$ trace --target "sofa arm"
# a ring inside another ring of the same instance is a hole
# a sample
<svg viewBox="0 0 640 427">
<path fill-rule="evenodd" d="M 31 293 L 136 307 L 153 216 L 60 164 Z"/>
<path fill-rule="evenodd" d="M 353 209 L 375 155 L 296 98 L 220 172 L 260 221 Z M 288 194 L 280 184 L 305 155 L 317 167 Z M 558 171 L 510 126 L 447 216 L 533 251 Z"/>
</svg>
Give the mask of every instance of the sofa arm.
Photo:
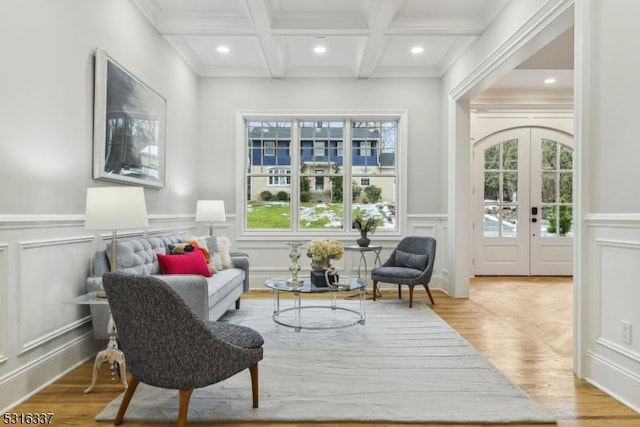
<svg viewBox="0 0 640 427">
<path fill-rule="evenodd" d="M 245 274 L 245 278 L 243 284 L 243 292 L 247 292 L 249 289 L 250 280 L 249 282 L 249 271 L 250 263 L 248 255 L 246 253 L 236 252 L 231 252 L 230 255 L 233 265 L 238 268 L 244 270 Z"/>
<path fill-rule="evenodd" d="M 208 300 L 208 287 L 206 279 L 202 276 L 198 275 L 152 275 L 168 284 L 187 304 L 194 312 L 199 319 L 208 320 L 209 307 Z"/>
</svg>

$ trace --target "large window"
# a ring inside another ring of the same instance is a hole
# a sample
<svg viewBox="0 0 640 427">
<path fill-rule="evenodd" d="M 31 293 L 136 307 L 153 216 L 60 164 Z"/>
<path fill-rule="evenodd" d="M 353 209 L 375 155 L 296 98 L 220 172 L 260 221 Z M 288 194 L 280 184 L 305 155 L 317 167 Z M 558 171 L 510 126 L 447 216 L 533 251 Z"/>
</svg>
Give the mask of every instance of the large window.
<svg viewBox="0 0 640 427">
<path fill-rule="evenodd" d="M 352 221 L 357 216 L 378 217 L 378 232 L 397 231 L 398 193 L 398 171 L 397 152 L 399 143 L 397 118 L 386 120 L 357 120 L 346 117 L 337 119 L 333 117 L 329 119 L 316 118 L 312 120 L 300 118 L 272 121 L 245 119 L 246 140 L 245 155 L 247 159 L 244 223 L 245 231 L 278 231 L 320 233 L 325 232 L 352 232 Z"/>
</svg>

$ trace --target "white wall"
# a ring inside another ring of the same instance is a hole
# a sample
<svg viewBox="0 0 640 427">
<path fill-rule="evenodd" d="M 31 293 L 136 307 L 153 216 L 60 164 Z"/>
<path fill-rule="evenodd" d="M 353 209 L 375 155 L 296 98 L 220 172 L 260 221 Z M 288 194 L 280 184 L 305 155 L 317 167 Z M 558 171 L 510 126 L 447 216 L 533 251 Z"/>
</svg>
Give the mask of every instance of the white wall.
<svg viewBox="0 0 640 427">
<path fill-rule="evenodd" d="M 167 187 L 162 190 L 145 190 L 148 210 L 152 217 L 151 228 L 165 230 L 187 229 L 192 226 L 197 184 L 195 168 L 198 147 L 197 108 L 197 78 L 183 61 L 151 27 L 129 0 L 4 0 L 0 5 L 0 51 L 3 57 L 0 72 L 0 412 L 96 352 L 99 347 L 93 338 L 88 309 L 64 303 L 85 291 L 85 279 L 89 274 L 91 253 L 101 244 L 83 226 L 86 187 L 112 184 L 92 180 L 93 76 L 93 51 L 98 47 L 105 49 L 120 63 L 167 99 Z M 101 381 L 108 380 L 108 370 L 103 367 Z"/>
<path fill-rule="evenodd" d="M 640 412 L 640 266 L 640 187 L 640 170 L 637 160 L 640 156 L 637 134 L 637 121 L 640 114 L 638 76 L 640 69 L 640 58 L 634 54 L 640 33 L 636 18 L 640 15 L 640 3 L 632 0 L 583 0 L 577 9 L 576 22 L 576 38 L 577 56 L 580 72 L 577 81 L 577 133 L 582 150 L 581 157 L 584 168 L 580 183 L 585 221 L 583 227 L 584 243 L 581 248 L 581 284 L 579 296 L 584 309 L 576 315 L 584 327 L 579 335 L 584 351 L 577 362 L 582 363 L 585 378 L 634 409 Z M 630 322 L 632 326 L 631 343 L 622 341 L 622 321 Z"/>
</svg>

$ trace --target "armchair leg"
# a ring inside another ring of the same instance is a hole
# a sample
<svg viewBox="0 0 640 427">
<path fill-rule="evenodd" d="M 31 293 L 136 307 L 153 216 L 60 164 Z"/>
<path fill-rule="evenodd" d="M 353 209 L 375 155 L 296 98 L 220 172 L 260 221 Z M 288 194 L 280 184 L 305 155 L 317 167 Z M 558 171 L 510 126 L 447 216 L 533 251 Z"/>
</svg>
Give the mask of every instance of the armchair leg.
<svg viewBox="0 0 640 427">
<path fill-rule="evenodd" d="M 118 425 L 122 423 L 124 415 L 127 409 L 131 399 L 140 381 L 136 378 L 131 375 L 122 401 L 117 414 L 114 420 L 114 424 Z"/>
<path fill-rule="evenodd" d="M 424 286 L 428 295 L 432 305 L 436 304 L 435 303 L 429 288 L 428 284 L 424 284 Z"/>
<path fill-rule="evenodd" d="M 410 298 L 409 307 L 410 308 L 412 308 L 413 296 L 414 286 L 412 285 L 409 286 L 410 295 L 409 300 Z"/>
<path fill-rule="evenodd" d="M 190 398 L 193 391 L 193 389 L 181 389 L 179 392 L 179 404 L 178 423 L 178 427 L 187 427 L 187 417 Z"/>
<path fill-rule="evenodd" d="M 258 364 L 256 363 L 249 367 L 251 377 L 252 391 L 253 408 L 259 408 L 258 377 Z"/>
<path fill-rule="evenodd" d="M 376 301 L 377 287 L 378 281 L 373 280 L 373 293 L 372 300 L 375 301 Z"/>
</svg>

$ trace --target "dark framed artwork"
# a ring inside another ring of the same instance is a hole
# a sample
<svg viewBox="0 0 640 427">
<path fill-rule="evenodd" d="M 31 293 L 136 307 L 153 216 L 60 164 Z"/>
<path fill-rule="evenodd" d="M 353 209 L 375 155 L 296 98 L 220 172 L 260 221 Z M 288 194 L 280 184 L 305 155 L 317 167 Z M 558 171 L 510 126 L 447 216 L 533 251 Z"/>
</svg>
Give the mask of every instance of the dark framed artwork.
<svg viewBox="0 0 640 427">
<path fill-rule="evenodd" d="M 103 49 L 96 49 L 95 62 L 94 130 L 93 153 L 93 178 L 126 184 L 139 185 L 154 188 L 163 188 L 165 184 L 165 139 L 166 101 L 163 97 L 116 62 Z"/>
</svg>

